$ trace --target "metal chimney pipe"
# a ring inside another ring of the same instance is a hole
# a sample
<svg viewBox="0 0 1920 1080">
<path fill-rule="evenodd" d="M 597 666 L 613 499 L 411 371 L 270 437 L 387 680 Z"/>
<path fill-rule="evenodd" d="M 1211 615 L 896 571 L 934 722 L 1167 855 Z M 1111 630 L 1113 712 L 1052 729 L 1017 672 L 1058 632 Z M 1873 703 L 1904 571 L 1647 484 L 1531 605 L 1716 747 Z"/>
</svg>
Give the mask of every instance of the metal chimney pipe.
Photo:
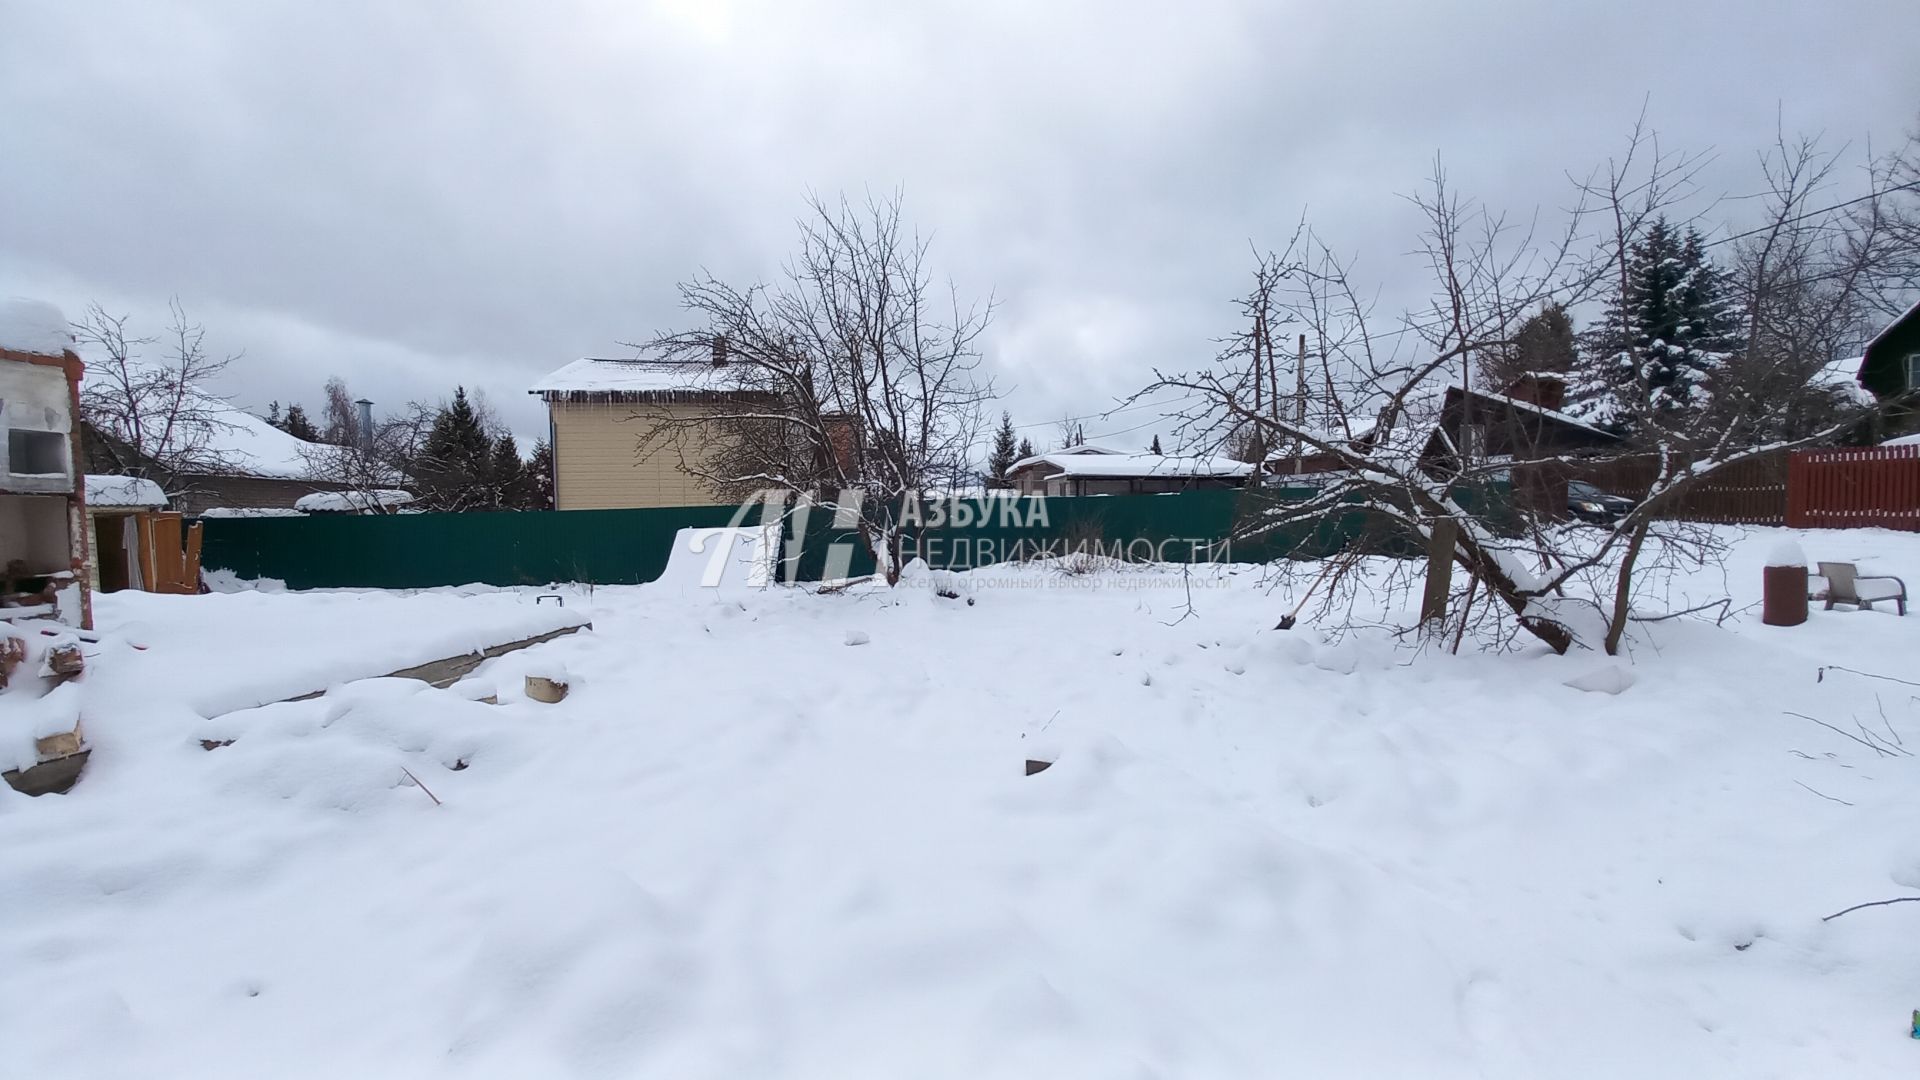
<svg viewBox="0 0 1920 1080">
<path fill-rule="evenodd" d="M 373 401 L 363 398 L 355 402 L 358 410 L 357 417 L 357 428 L 358 442 L 363 449 L 371 450 L 373 430 L 372 411 Z"/>
</svg>

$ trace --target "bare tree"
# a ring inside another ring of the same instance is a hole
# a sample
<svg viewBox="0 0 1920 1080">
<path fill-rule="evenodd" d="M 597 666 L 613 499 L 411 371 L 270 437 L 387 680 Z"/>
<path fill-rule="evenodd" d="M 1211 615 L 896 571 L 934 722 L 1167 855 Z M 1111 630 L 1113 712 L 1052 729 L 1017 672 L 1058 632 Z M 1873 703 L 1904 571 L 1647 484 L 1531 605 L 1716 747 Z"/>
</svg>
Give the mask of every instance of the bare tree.
<svg viewBox="0 0 1920 1080">
<path fill-rule="evenodd" d="M 438 412 L 434 407 L 411 401 L 401 412 L 387 416 L 374 424 L 371 436 L 348 444 L 316 443 L 302 449 L 300 455 L 311 479 L 339 485 L 358 496 L 357 504 L 367 513 L 397 513 L 405 504 L 391 497 L 390 492 L 410 490 L 415 486 L 409 470 L 418 458 Z"/>
<path fill-rule="evenodd" d="M 703 275 L 680 286 L 683 305 L 703 326 L 661 334 L 640 348 L 653 360 L 684 363 L 721 401 L 700 412 L 641 408 L 654 425 L 640 452 L 678 452 L 682 468 L 722 492 L 772 491 L 798 505 L 831 510 L 857 532 L 890 583 L 898 582 L 906 542 L 921 516 L 902 512 L 906 502 L 971 483 L 984 403 L 992 399 L 991 383 L 979 375 L 976 342 L 990 320 L 993 302 L 965 303 L 951 284 L 937 289 L 927 261 L 928 242 L 904 225 L 899 195 L 858 204 L 813 199 L 800 226 L 800 246 L 777 283 L 737 286 Z"/>
<path fill-rule="evenodd" d="M 1066 449 L 1086 444 L 1084 424 L 1081 418 L 1069 415 L 1056 422 L 1055 427 L 1056 437 L 1059 444 L 1057 449 Z"/>
<path fill-rule="evenodd" d="M 1912 261 L 1920 248 L 1906 246 L 1877 213 L 1839 214 L 1820 208 L 1838 156 L 1821 151 L 1817 140 L 1780 137 L 1761 159 L 1766 182 L 1760 225 L 1735 235 L 1733 281 L 1746 319 L 1739 353 L 1721 367 L 1711 385 L 1711 403 L 1700 412 L 1677 414 L 1648 405 L 1630 421 L 1635 435 L 1625 450 L 1655 464 L 1652 481 L 1642 501 L 1585 557 L 1572 560 L 1547 583 L 1554 587 L 1597 566 L 1607 567 L 1613 583 L 1603 647 L 1617 653 L 1632 611 L 1639 560 L 1654 529 L 1665 528 L 1665 549 L 1701 552 L 1713 543 L 1699 531 L 1664 520 L 1694 490 L 1732 467 L 1798 447 L 1828 442 L 1883 415 L 1893 403 L 1876 406 L 1854 395 L 1835 394 L 1823 374 L 1870 335 L 1885 262 Z"/>
<path fill-rule="evenodd" d="M 1242 365 L 1161 378 L 1141 394 L 1175 388 L 1200 402 L 1183 415 L 1190 434 L 1224 439 L 1252 427 L 1270 447 L 1295 442 L 1306 448 L 1327 480 L 1310 498 L 1255 499 L 1235 537 L 1253 538 L 1357 510 L 1368 514 L 1389 542 L 1419 544 L 1466 571 L 1465 596 L 1499 606 L 1522 629 L 1561 652 L 1578 645 L 1617 652 L 1649 578 L 1713 557 L 1719 544 L 1713 532 L 1672 519 L 1699 487 L 1754 459 L 1829 438 L 1870 411 L 1861 406 L 1827 424 L 1781 434 L 1810 374 L 1797 341 L 1844 340 L 1828 314 L 1808 322 L 1799 291 L 1780 292 L 1755 272 L 1762 243 L 1777 271 L 1783 250 L 1808 250 L 1818 257 L 1794 256 L 1790 284 L 1818 275 L 1830 290 L 1858 280 L 1879 247 L 1860 232 L 1816 244 L 1792 234 L 1806 222 L 1806 190 L 1821 171 L 1785 144 L 1776 149 L 1767 223 L 1748 233 L 1742 271 L 1732 276 L 1760 344 L 1731 358 L 1721 372 L 1738 372 L 1760 391 L 1729 375 L 1717 376 L 1707 408 L 1666 409 L 1657 394 L 1627 392 L 1631 437 L 1608 436 L 1540 403 L 1471 388 L 1477 360 L 1510 355 L 1528 312 L 1551 302 L 1569 306 L 1631 286 L 1628 253 L 1687 189 L 1700 158 L 1660 153 L 1653 136 L 1638 128 L 1622 155 L 1581 183 L 1565 229 L 1544 239 L 1449 191 L 1442 171 L 1412 200 L 1426 224 L 1416 247 L 1433 283 L 1430 302 L 1377 330 L 1349 268 L 1309 230 L 1298 259 L 1283 268 L 1282 308 L 1309 329 L 1329 422 L 1306 423 L 1265 406 Z M 1555 477 L 1628 459 L 1651 469 L 1643 500 L 1610 528 L 1576 529 L 1559 523 L 1566 506 L 1521 499 L 1524 476 Z M 1416 574 L 1403 563 L 1385 570 L 1345 556 L 1325 568 L 1327 604 L 1350 600 L 1357 590 L 1409 589 Z M 1492 513 L 1484 494 L 1497 483 L 1512 486 L 1508 514 Z M 1583 448 L 1543 437 L 1551 429 L 1582 434 Z M 1822 293 L 1829 311 L 1849 311 L 1843 297 Z M 1778 308 L 1792 333 L 1763 326 Z M 1462 606 L 1456 644 L 1473 613 Z"/>
<path fill-rule="evenodd" d="M 358 429 L 359 422 L 357 405 L 343 378 L 336 375 L 330 377 L 325 384 L 324 391 L 325 403 L 323 414 L 322 441 L 336 446 L 351 447 L 360 441 Z"/>
<path fill-rule="evenodd" d="M 194 476 L 218 472 L 232 463 L 219 438 L 236 426 L 225 419 L 231 406 L 204 388 L 238 356 L 214 357 L 204 350 L 204 326 L 191 321 L 177 299 L 170 302 L 171 319 L 163 337 L 135 337 L 127 331 L 127 315 L 112 315 L 95 302 L 72 327 L 76 341 L 92 354 L 81 397 L 83 417 L 98 435 L 94 448 L 118 473 L 153 478 L 173 497 L 190 492 Z M 158 355 L 146 355 L 157 345 Z"/>
</svg>

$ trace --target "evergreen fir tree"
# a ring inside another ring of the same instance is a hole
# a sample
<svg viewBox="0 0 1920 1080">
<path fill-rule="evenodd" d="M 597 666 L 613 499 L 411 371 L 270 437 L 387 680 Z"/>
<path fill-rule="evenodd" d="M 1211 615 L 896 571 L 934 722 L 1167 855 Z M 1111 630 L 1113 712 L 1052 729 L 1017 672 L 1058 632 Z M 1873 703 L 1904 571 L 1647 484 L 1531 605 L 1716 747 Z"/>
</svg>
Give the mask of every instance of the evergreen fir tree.
<svg viewBox="0 0 1920 1080">
<path fill-rule="evenodd" d="M 1035 450 L 1029 438 L 1022 438 L 1018 447 L 1016 460 L 1023 460 L 1035 456 Z"/>
<path fill-rule="evenodd" d="M 276 399 L 270 403 L 268 414 L 265 418 L 269 425 L 284 431 L 284 423 L 281 416 L 280 405 Z"/>
<path fill-rule="evenodd" d="M 1525 375 L 1551 374 L 1562 375 L 1571 371 L 1577 363 L 1578 349 L 1571 318 L 1564 306 L 1552 302 L 1524 321 L 1516 333 L 1512 345 L 1494 354 L 1482 357 L 1480 371 L 1486 389 L 1500 392 Z"/>
<path fill-rule="evenodd" d="M 1160 440 L 1156 432 L 1153 438 L 1150 446 L 1148 452 L 1154 455 L 1164 455 Z"/>
<path fill-rule="evenodd" d="M 1714 377 L 1742 347 L 1726 274 L 1713 265 L 1696 230 L 1678 231 L 1660 218 L 1629 251 L 1624 295 L 1612 297 L 1600 322 L 1586 336 L 1586 352 L 1573 383 L 1574 408 L 1583 415 L 1628 434 L 1643 417 L 1663 427 L 1677 427 L 1701 413 L 1710 402 Z"/>
<path fill-rule="evenodd" d="M 516 442 L 510 432 L 502 435 L 494 445 L 487 478 L 494 505 L 499 509 L 518 510 L 530 508 L 532 493 L 526 467 L 519 454 Z"/>
<path fill-rule="evenodd" d="M 300 404 L 295 403 L 288 406 L 283 419 L 279 426 L 282 430 L 296 438 L 309 442 L 320 442 L 320 433 L 311 421 Z"/>
<path fill-rule="evenodd" d="M 538 510 L 554 510 L 553 472 L 551 447 L 546 440 L 540 440 L 536 444 L 526 468 L 530 492 L 529 509 Z"/>
<path fill-rule="evenodd" d="M 1005 488 L 1009 486 L 1008 475 L 1014 463 L 1020 459 L 1014 430 L 1009 414 L 1003 411 L 1002 423 L 996 431 L 994 443 L 988 462 L 988 487 L 993 488 Z"/>
<path fill-rule="evenodd" d="M 453 403 L 441 409 L 427 438 L 415 470 L 425 490 L 426 499 L 431 509 L 446 510 L 468 509 L 491 502 L 488 477 L 492 462 L 493 447 L 462 387 L 457 387 Z"/>
</svg>

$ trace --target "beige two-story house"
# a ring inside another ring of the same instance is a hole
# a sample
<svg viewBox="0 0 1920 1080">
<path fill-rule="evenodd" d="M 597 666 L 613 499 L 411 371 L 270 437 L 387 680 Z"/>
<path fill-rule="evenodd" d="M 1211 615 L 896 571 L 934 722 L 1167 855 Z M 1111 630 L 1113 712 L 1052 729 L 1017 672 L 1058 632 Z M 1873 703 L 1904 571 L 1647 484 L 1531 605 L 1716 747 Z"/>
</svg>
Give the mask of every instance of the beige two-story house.
<svg viewBox="0 0 1920 1080">
<path fill-rule="evenodd" d="M 724 362 L 677 362 L 586 358 L 572 362 L 541 379 L 529 390 L 547 402 L 556 510 L 712 505 L 722 501 L 695 473 L 707 458 L 701 426 L 687 423 L 740 398 Z"/>
</svg>

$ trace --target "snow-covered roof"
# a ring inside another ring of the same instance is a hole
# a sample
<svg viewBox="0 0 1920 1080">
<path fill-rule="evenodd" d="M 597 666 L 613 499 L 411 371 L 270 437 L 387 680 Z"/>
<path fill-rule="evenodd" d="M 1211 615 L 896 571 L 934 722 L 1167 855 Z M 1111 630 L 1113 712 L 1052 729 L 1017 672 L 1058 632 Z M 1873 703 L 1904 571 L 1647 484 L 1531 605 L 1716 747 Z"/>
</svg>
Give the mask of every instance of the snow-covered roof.
<svg viewBox="0 0 1920 1080">
<path fill-rule="evenodd" d="M 1810 381 L 1811 385 L 1845 394 L 1851 403 L 1859 405 L 1872 405 L 1876 400 L 1873 393 L 1860 384 L 1859 376 L 1864 360 L 1864 356 L 1856 356 L 1831 362 L 1820 369 Z"/>
<path fill-rule="evenodd" d="M 306 478 L 314 473 L 313 455 L 325 453 L 330 448 L 301 440 L 234 406 L 228 405 L 219 414 L 220 425 L 213 431 L 209 440 L 209 451 L 229 467 L 222 472 L 276 478 Z"/>
<path fill-rule="evenodd" d="M 246 507 L 213 507 L 201 511 L 198 516 L 202 518 L 230 519 L 253 518 L 301 517 L 307 515 L 293 508 L 273 507 L 252 508 Z"/>
<path fill-rule="evenodd" d="M 0 301 L 0 348 L 20 352 L 58 356 L 72 346 L 70 325 L 59 308 L 43 301 L 14 297 Z"/>
<path fill-rule="evenodd" d="M 1879 445 L 1883 446 L 1920 446 L 1920 434 L 1914 434 L 1888 439 Z"/>
<path fill-rule="evenodd" d="M 700 361 L 653 361 L 630 359 L 583 358 L 572 362 L 537 381 L 528 391 L 548 398 L 569 396 L 623 398 L 650 396 L 722 393 L 737 389 L 729 366 Z"/>
<path fill-rule="evenodd" d="M 236 475 L 269 478 L 305 479 L 313 476 L 324 461 L 323 455 L 335 448 L 298 439 L 224 399 L 196 390 L 195 412 L 205 420 L 204 430 L 195 434 L 196 440 L 204 440 L 193 455 L 207 466 L 200 471 L 208 475 Z M 172 405 L 172 395 L 156 394 L 141 404 L 144 430 L 161 431 Z M 109 422 L 104 428 L 104 434 L 131 443 L 128 432 Z M 101 370 L 90 367 L 83 381 L 83 391 L 92 379 L 103 377 Z"/>
<path fill-rule="evenodd" d="M 1498 401 L 1516 408 L 1571 426 L 1612 438 L 1613 434 L 1586 421 L 1567 413 L 1547 408 L 1529 401 L 1503 394 L 1477 390 L 1471 390 L 1472 394 L 1485 399 Z"/>
<path fill-rule="evenodd" d="M 1020 464 L 1047 464 L 1059 469 L 1058 475 L 1073 477 L 1116 478 L 1152 477 L 1236 477 L 1248 475 L 1253 467 L 1248 463 L 1221 457 L 1198 456 L 1194 457 L 1112 453 L 1084 454 L 1057 452 L 1026 459 Z"/>
<path fill-rule="evenodd" d="M 335 491 L 310 493 L 296 500 L 294 509 L 303 513 L 360 513 L 404 505 L 413 501 L 413 496 L 407 492 L 395 489 L 380 489 L 369 491 Z"/>
<path fill-rule="evenodd" d="M 117 507 L 164 508 L 169 501 L 160 486 L 150 479 L 128 476 L 91 474 L 84 477 L 85 500 L 88 507 Z"/>
<path fill-rule="evenodd" d="M 1009 468 L 1016 470 L 1030 464 L 1046 461 L 1056 457 L 1095 455 L 1118 456 L 1129 456 L 1126 451 L 1098 444 L 1088 443 L 1081 443 L 1021 459 L 1013 463 Z"/>
</svg>

